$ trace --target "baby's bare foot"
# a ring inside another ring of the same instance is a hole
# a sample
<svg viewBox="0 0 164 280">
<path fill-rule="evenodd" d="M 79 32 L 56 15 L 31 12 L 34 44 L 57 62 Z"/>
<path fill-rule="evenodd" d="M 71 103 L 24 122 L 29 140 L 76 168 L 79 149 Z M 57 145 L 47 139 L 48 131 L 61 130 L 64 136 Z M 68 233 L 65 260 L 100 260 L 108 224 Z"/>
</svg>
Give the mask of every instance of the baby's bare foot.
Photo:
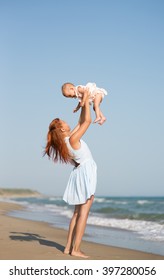
<svg viewBox="0 0 164 280">
<path fill-rule="evenodd" d="M 94 121 L 93 123 L 99 123 L 101 120 L 101 118 L 97 117 Z"/>
<path fill-rule="evenodd" d="M 98 123 L 100 125 L 102 125 L 106 120 L 106 118 L 102 118 Z"/>
</svg>

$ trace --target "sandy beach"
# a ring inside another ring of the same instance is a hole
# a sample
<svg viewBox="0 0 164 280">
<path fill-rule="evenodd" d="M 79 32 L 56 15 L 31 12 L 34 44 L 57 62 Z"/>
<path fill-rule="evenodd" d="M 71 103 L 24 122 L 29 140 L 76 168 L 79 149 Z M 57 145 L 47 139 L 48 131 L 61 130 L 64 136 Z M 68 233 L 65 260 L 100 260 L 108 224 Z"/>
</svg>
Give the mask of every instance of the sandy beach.
<svg viewBox="0 0 164 280">
<path fill-rule="evenodd" d="M 81 258 L 77 258 L 67 255 L 63 255 L 63 250 L 66 242 L 67 232 L 64 230 L 52 227 L 48 223 L 32 221 L 12 217 L 8 216 L 8 212 L 14 210 L 19 210 L 22 206 L 17 204 L 5 202 L 0 202 L 0 224 L 1 228 L 0 235 L 0 260 L 69 260 L 78 260 Z M 82 241 L 82 249 L 86 254 L 90 256 L 89 260 L 163 260 L 164 256 L 154 254 L 146 253 L 134 250 L 127 249 L 109 246 L 99 244 L 85 241 Z"/>
</svg>

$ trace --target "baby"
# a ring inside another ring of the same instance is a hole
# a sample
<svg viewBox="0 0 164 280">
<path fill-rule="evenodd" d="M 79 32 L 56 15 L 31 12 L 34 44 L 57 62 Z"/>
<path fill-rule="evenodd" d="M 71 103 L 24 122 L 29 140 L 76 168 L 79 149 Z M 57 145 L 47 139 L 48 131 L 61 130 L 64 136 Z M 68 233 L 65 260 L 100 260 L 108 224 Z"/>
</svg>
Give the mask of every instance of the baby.
<svg viewBox="0 0 164 280">
<path fill-rule="evenodd" d="M 62 87 L 62 92 L 65 97 L 70 98 L 78 98 L 79 100 L 79 102 L 77 106 L 74 110 L 74 112 L 77 112 L 80 108 L 84 106 L 85 100 L 87 96 L 86 95 L 85 88 L 89 89 L 89 98 L 90 104 L 93 103 L 93 108 L 95 112 L 96 116 L 96 118 L 93 123 L 97 123 L 101 125 L 107 120 L 103 114 L 100 109 L 100 104 L 105 95 L 107 95 L 107 91 L 106 90 L 102 88 L 98 88 L 95 83 L 87 83 L 86 86 L 81 85 L 77 86 L 71 83 L 64 83 Z"/>
</svg>

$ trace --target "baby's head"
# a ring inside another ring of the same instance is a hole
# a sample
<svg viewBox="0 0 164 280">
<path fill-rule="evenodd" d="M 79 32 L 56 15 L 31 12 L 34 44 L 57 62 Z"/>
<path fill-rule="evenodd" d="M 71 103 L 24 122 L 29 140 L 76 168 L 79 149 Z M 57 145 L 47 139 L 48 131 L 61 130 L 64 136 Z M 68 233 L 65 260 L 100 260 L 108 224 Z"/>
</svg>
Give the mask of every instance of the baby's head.
<svg viewBox="0 0 164 280">
<path fill-rule="evenodd" d="M 62 89 L 62 93 L 65 97 L 70 98 L 76 98 L 76 90 L 75 86 L 71 83 L 64 83 L 62 86 L 61 91 Z"/>
</svg>

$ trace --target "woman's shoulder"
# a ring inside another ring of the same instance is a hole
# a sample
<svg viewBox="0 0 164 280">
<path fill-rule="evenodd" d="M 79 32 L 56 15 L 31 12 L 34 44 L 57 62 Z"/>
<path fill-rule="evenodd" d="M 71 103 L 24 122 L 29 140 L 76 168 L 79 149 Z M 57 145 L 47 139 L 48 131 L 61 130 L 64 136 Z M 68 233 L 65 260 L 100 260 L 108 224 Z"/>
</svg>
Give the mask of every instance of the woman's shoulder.
<svg viewBox="0 0 164 280">
<path fill-rule="evenodd" d="M 70 138 L 69 136 L 68 136 L 64 138 L 65 143 L 68 145 L 69 144 L 70 146 L 70 140 L 69 142 Z"/>
</svg>

